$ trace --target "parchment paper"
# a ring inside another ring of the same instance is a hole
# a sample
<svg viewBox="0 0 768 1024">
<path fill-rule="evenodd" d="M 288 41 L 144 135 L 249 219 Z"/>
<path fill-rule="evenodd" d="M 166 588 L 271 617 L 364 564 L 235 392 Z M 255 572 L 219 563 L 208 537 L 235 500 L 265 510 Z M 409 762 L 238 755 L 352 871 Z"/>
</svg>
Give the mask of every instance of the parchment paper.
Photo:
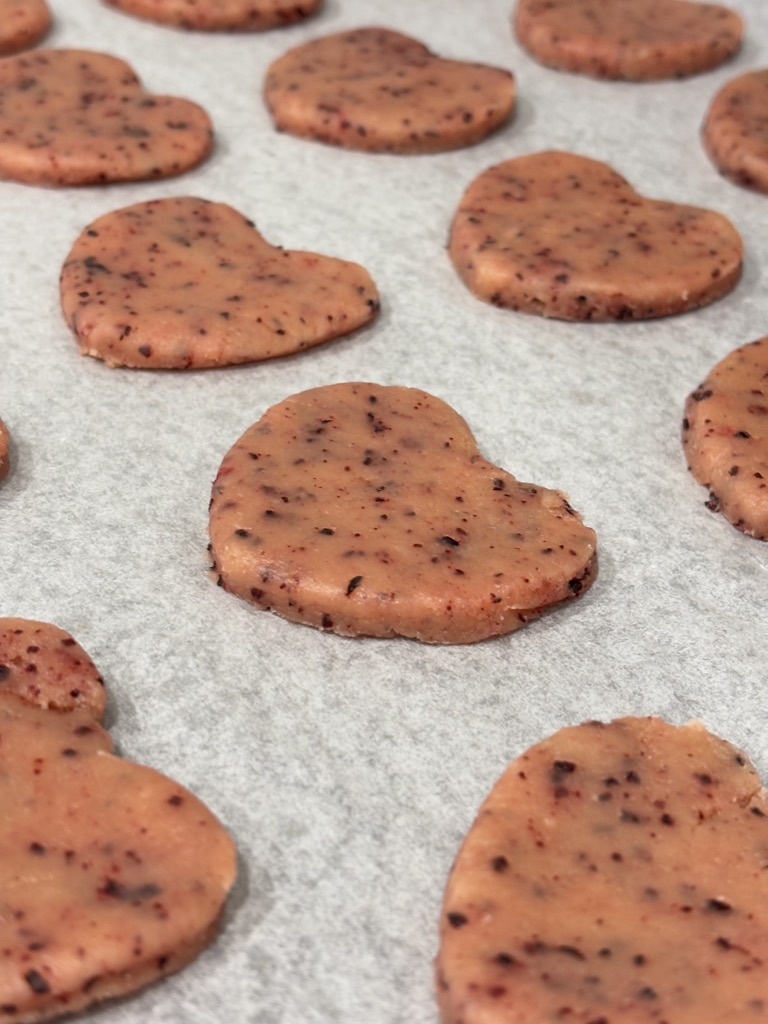
<svg viewBox="0 0 768 1024">
<path fill-rule="evenodd" d="M 679 437 L 684 397 L 727 351 L 767 333 L 768 199 L 719 178 L 698 142 L 700 122 L 716 89 L 740 72 L 768 65 L 768 7 L 760 0 L 732 0 L 748 21 L 745 47 L 731 64 L 688 80 L 649 84 L 606 83 L 545 70 L 523 53 L 510 32 L 511 0 L 386 0 L 328 0 L 323 13 L 300 26 L 254 36 L 190 34 L 141 22 L 89 0 L 52 0 L 57 25 L 45 45 L 106 50 L 131 62 L 148 89 L 192 98 L 207 108 L 216 128 L 216 152 L 199 170 L 162 182 L 60 191 L 0 182 L 0 414 L 13 433 L 15 467 L 0 491 L 0 614 L 51 621 L 73 633 L 95 659 L 110 689 L 109 721 L 122 754 L 166 772 L 198 793 L 232 831 L 240 852 L 240 874 L 219 940 L 187 970 L 135 997 L 92 1013 L 106 1024 L 237 1021 L 243 1024 L 436 1024 L 431 976 L 441 892 L 454 854 L 484 795 L 512 757 L 560 725 L 627 714 L 659 714 L 678 724 L 695 717 L 739 745 L 768 773 L 765 641 L 768 550 L 704 508 L 707 493 L 687 473 Z M 207 575 L 207 506 L 212 481 L 226 449 L 271 405 L 305 388 L 346 379 L 418 386 L 446 400 L 468 420 L 484 455 L 524 480 L 562 489 L 599 536 L 600 578 L 583 598 L 506 638 L 464 647 L 426 647 L 415 642 L 342 639 L 286 622 L 224 593 Z M 59 311 L 57 276 L 70 245 L 87 223 L 110 210 L 151 198 L 185 194 L 230 202 L 253 220 L 270 242 L 360 261 L 382 293 L 382 313 L 375 326 L 297 357 L 252 366 L 187 374 L 115 370 L 80 355 Z M 568 324 L 496 309 L 475 299 L 459 282 L 444 251 L 451 216 L 465 188 L 478 173 L 500 160 L 546 148 L 564 148 L 608 162 L 647 195 L 712 207 L 730 216 L 746 243 L 744 279 L 730 296 L 697 313 L 645 323 Z M 286 48 L 319 35 L 367 24 L 382 24 L 414 35 L 445 56 L 491 63 L 514 69 L 520 90 L 517 117 L 497 135 L 474 148 L 435 156 L 399 157 L 346 152 L 275 133 L 260 97 L 265 69 Z"/>
</svg>

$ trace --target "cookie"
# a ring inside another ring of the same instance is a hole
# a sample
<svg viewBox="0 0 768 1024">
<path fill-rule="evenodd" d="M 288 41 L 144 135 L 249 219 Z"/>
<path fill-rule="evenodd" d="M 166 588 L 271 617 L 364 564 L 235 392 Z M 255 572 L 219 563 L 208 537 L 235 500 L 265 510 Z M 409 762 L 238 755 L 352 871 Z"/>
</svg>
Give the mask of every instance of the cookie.
<svg viewBox="0 0 768 1024">
<path fill-rule="evenodd" d="M 104 215 L 84 230 L 69 253 L 61 274 L 61 300 L 65 318 L 76 336 L 82 354 L 94 356 L 115 367 L 195 369 L 256 361 L 298 352 L 357 329 L 375 317 L 379 307 L 378 292 L 368 273 L 356 264 L 311 253 L 272 247 L 248 220 L 230 206 L 189 196 L 144 202 Z"/>
<path fill-rule="evenodd" d="M 38 185 L 65 186 L 161 178 L 178 175 L 201 162 L 212 150 L 212 131 L 206 111 L 188 100 L 154 95 L 145 91 L 129 65 L 111 56 L 88 51 L 48 49 L 0 61 L 0 178 Z"/>
<path fill-rule="evenodd" d="M 269 67 L 263 94 L 277 130 L 324 143 L 368 152 L 431 153 L 471 145 L 485 138 L 508 119 L 515 103 L 515 79 L 509 71 L 487 65 L 442 59 L 429 51 L 420 41 L 383 28 L 362 28 L 320 38 L 290 50 Z"/>
<path fill-rule="evenodd" d="M 730 353 L 711 370 L 707 377 L 688 397 L 685 403 L 682 438 L 689 469 L 697 481 L 709 489 L 708 509 L 721 512 L 739 530 L 761 540 L 768 540 L 768 337 L 763 337 Z"/>
<path fill-rule="evenodd" d="M 698 724 L 676 727 L 656 718 L 623 718 L 607 724 L 592 722 L 564 729 L 530 749 L 509 766 L 484 802 L 451 870 L 441 911 L 437 988 L 442 1024 L 498 1024 L 569 1021 L 591 1024 L 658 1022 L 681 1024 L 747 1024 L 759 1018 L 768 1002 L 768 981 L 761 966 L 768 954 L 768 902 L 765 885 L 765 852 L 768 847 L 768 803 L 755 771 L 742 753 Z"/>
<path fill-rule="evenodd" d="M 518 0 L 514 18 L 514 30 L 521 45 L 539 62 L 549 67 L 599 78 L 641 81 L 681 78 L 713 69 L 726 61 L 740 49 L 744 25 L 739 15 L 725 6 L 688 0 Z"/>
<path fill-rule="evenodd" d="M 722 87 L 714 98 L 707 112 L 702 129 L 702 139 L 705 149 L 718 170 L 727 178 L 738 184 L 768 194 L 768 68 L 745 73 Z"/>
<path fill-rule="evenodd" d="M 322 4 L 322 0 L 221 0 L 143 0 L 104 0 L 108 5 L 134 16 L 157 23 L 185 29 L 215 31 L 259 31 L 283 26 L 300 21 L 316 12 Z"/>
<path fill-rule="evenodd" d="M 725 217 L 710 210 L 642 197 L 623 177 L 605 164 L 570 153 L 551 151 L 510 159 L 483 172 L 466 190 L 452 222 L 448 251 L 455 268 L 470 290 L 478 297 L 497 306 L 559 319 L 603 321 L 652 318 L 681 313 L 711 303 L 733 289 L 741 273 L 743 244 L 737 231 Z"/>
<path fill-rule="evenodd" d="M 210 513 L 211 554 L 219 585 L 232 593 L 292 620 L 345 636 L 410 637 L 429 643 L 467 643 L 516 630 L 545 609 L 585 592 L 594 576 L 596 540 L 560 492 L 521 482 L 482 458 L 467 424 L 447 404 L 417 389 L 361 383 L 345 383 L 310 389 L 269 409 L 227 452 L 214 483 Z"/>
<path fill-rule="evenodd" d="M 0 56 L 7 56 L 29 48 L 37 44 L 49 31 L 52 22 L 50 10 L 45 0 L 0 0 Z"/>
<path fill-rule="evenodd" d="M 10 434 L 5 424 L 0 419 L 0 480 L 6 477 L 10 468 Z"/>
<path fill-rule="evenodd" d="M 70 690 L 81 685 L 83 674 L 77 665 L 69 676 L 62 657 L 62 631 L 42 624 L 0 619 L 0 665 L 28 663 L 37 666 L 40 700 L 29 693 L 7 692 L 0 678 L 0 909 L 0 1014 L 10 1024 L 37 1022 L 77 1011 L 101 1000 L 130 993 L 186 965 L 213 939 L 235 871 L 235 851 L 231 839 L 212 813 L 193 794 L 162 774 L 114 756 L 109 735 L 100 725 L 100 708 L 71 698 Z M 73 641 L 67 652 L 83 651 Z M 23 652 L 20 644 L 32 641 Z"/>
</svg>

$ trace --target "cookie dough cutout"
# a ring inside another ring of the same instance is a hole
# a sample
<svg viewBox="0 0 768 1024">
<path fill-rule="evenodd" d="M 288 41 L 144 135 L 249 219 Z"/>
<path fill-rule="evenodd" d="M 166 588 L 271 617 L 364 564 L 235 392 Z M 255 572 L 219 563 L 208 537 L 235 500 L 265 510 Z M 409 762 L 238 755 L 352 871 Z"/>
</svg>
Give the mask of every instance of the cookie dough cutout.
<svg viewBox="0 0 768 1024">
<path fill-rule="evenodd" d="M 380 305 L 377 290 L 366 270 L 356 264 L 313 253 L 287 250 L 270 245 L 248 220 L 230 206 L 189 196 L 144 202 L 103 216 L 84 230 L 69 253 L 61 274 L 61 299 L 65 318 L 77 337 L 81 353 L 104 360 L 108 365 L 158 369 L 196 369 L 251 362 L 295 353 L 355 330 L 374 319 Z"/>
<path fill-rule="evenodd" d="M 550 606 L 577 597 L 591 585 L 596 566 L 596 539 L 560 492 L 521 482 L 482 458 L 467 424 L 446 403 L 417 389 L 361 383 L 345 383 L 310 389 L 273 407 L 227 452 L 214 483 L 210 516 L 211 553 L 219 584 L 228 591 L 291 620 L 345 636 L 408 637 L 431 643 L 466 643 L 512 632 Z"/>
<path fill-rule="evenodd" d="M 500 307 L 572 321 L 646 319 L 682 313 L 716 301 L 734 288 L 741 274 L 743 246 L 738 232 L 724 216 L 710 210 L 642 197 L 626 180 L 604 163 L 566 152 L 548 151 L 512 159 L 484 171 L 466 190 L 452 222 L 448 251 L 458 273 L 475 296 Z"/>
<path fill-rule="evenodd" d="M 689 395 L 685 403 L 682 438 L 689 469 L 697 481 L 709 489 L 708 509 L 722 513 L 736 528 L 757 539 L 768 540 L 768 337 L 764 337 L 735 350 L 718 363 L 699 386 Z"/>
<path fill-rule="evenodd" d="M 193 794 L 160 773 L 114 756 L 109 734 L 100 726 L 98 710 L 85 703 L 70 704 L 69 689 L 83 678 L 78 669 L 69 680 L 60 668 L 61 631 L 37 622 L 24 627 L 24 637 L 36 640 L 39 650 L 34 653 L 42 681 L 40 702 L 5 691 L 0 680 L 0 789 L 0 888 L 3 912 L 0 916 L 0 1004 L 4 1021 L 37 1022 L 74 1012 L 101 1000 L 130 993 L 186 965 L 214 938 L 227 893 L 235 877 L 235 849 L 229 836 L 211 812 Z M 0 663 L 15 658 L 17 620 L 0 620 Z M 61 697 L 51 700 L 51 692 L 58 686 Z"/>
<path fill-rule="evenodd" d="M 0 0 L 0 57 L 11 55 L 30 48 L 37 44 L 49 31 L 52 20 L 50 10 L 45 0 Z"/>
<path fill-rule="evenodd" d="M 0 61 L 0 177 L 28 184 L 52 186 L 71 186 L 172 177 L 192 168 L 208 156 L 212 147 L 212 127 L 205 110 L 188 100 L 147 93 L 129 65 L 112 56 L 89 51 L 47 49 Z"/>
<path fill-rule="evenodd" d="M 10 447 L 11 439 L 8 429 L 2 420 L 0 420 L 0 481 L 7 476 L 10 469 Z"/>
<path fill-rule="evenodd" d="M 260 31 L 284 26 L 303 20 L 316 12 L 321 6 L 323 0 L 217 0 L 104 0 L 108 5 L 126 13 L 156 23 L 184 29 L 211 31 Z"/>
<path fill-rule="evenodd" d="M 378 27 L 347 31 L 317 39 L 289 51 L 270 66 L 265 80 L 264 98 L 277 129 L 304 138 L 356 150 L 410 154 L 438 152 L 471 145 L 485 138 L 509 118 L 515 102 L 515 79 L 509 71 L 487 65 L 442 59 L 429 51 L 421 42 L 405 35 Z"/>
<path fill-rule="evenodd" d="M 682 78 L 719 67 L 739 50 L 742 41 L 743 23 L 739 15 L 725 6 L 688 0 L 518 0 L 514 18 L 514 30 L 521 45 L 540 63 L 559 70 L 578 73 L 602 79 L 645 81 Z"/>
<path fill-rule="evenodd" d="M 462 845 L 448 881 L 441 914 L 437 988 L 443 1024 L 506 1024 L 513 1021 L 645 1022 L 666 1020 L 675 1024 L 752 1024 L 768 1000 L 768 980 L 759 965 L 768 955 L 768 896 L 765 879 L 765 852 L 768 841 L 768 804 L 756 773 L 742 753 L 698 724 L 676 727 L 655 718 L 623 718 L 607 724 L 592 722 L 564 729 L 536 745 L 511 764 L 493 788 Z"/>
<path fill-rule="evenodd" d="M 702 139 L 705 149 L 720 173 L 735 183 L 768 194 L 768 68 L 746 73 L 726 84 L 716 95 L 708 109 L 702 129 Z"/>
</svg>

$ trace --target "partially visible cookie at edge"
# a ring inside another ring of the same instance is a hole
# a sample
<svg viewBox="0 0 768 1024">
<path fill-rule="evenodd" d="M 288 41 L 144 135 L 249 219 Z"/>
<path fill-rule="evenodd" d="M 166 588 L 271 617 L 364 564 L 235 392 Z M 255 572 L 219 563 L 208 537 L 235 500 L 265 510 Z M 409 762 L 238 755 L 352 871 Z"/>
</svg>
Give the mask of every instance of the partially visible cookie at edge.
<svg viewBox="0 0 768 1024">
<path fill-rule="evenodd" d="M 258 31 L 282 27 L 302 20 L 317 12 L 324 0 L 104 0 L 107 5 L 139 18 L 160 24 L 184 29 L 210 31 Z"/>
<path fill-rule="evenodd" d="M 0 60 L 0 178 L 36 185 L 70 186 L 164 178 L 178 175 L 200 163 L 212 150 L 213 136 L 210 118 L 200 106 L 186 99 L 152 94 L 143 87 L 130 65 L 108 54 L 82 50 L 45 49 Z"/>
<path fill-rule="evenodd" d="M 264 98 L 277 130 L 305 138 L 354 150 L 411 154 L 438 152 L 475 144 L 497 129 L 510 117 L 515 101 L 515 79 L 510 71 L 492 66 L 438 57 L 417 39 L 380 27 L 365 27 L 318 38 L 289 51 L 270 65 L 264 83 Z"/>
<path fill-rule="evenodd" d="M 46 0 L 0 0 L 0 57 L 11 55 L 30 48 L 42 40 L 50 29 L 52 20 L 50 9 Z"/>
<path fill-rule="evenodd" d="M 644 197 L 608 165 L 573 153 L 546 151 L 510 159 L 483 172 L 467 187 L 451 224 L 448 253 L 460 277 L 477 297 L 496 306 L 564 320 L 610 321 L 653 318 L 686 312 L 719 299 L 734 288 L 741 274 L 743 245 L 738 232 L 728 219 L 715 211 Z"/>
<path fill-rule="evenodd" d="M 721 512 L 730 523 L 746 534 L 760 540 L 768 540 L 768 337 L 764 337 L 736 349 L 715 365 L 704 380 L 687 397 L 684 410 L 682 441 L 689 468 L 695 479 L 710 491 L 706 506 L 712 511 Z"/>
<path fill-rule="evenodd" d="M 10 469 L 10 444 L 11 440 L 9 431 L 4 422 L 0 419 L 0 481 L 7 476 Z"/>
<path fill-rule="evenodd" d="M 379 294 L 369 274 L 360 265 L 328 256 L 271 246 L 246 217 L 228 205 L 193 197 L 173 197 L 140 203 L 108 213 L 88 226 L 74 243 L 61 272 L 60 292 L 63 312 L 83 354 L 101 359 L 109 365 L 146 369 L 198 369 L 259 361 L 302 351 L 351 332 L 372 321 L 379 309 Z"/>
<path fill-rule="evenodd" d="M 694 0 L 518 0 L 514 16 L 514 31 L 521 45 L 540 63 L 558 70 L 583 74 L 596 78 L 641 81 L 682 78 L 718 67 L 736 53 L 742 44 L 743 26 L 742 18 L 728 7 L 712 3 L 699 3 Z"/>
<path fill-rule="evenodd" d="M 726 83 L 714 97 L 707 112 L 702 128 L 702 140 L 705 150 L 721 174 L 736 184 L 768 194 L 768 68 L 748 72 Z"/>
<path fill-rule="evenodd" d="M 362 383 L 342 383 L 310 389 L 272 406 L 233 446 L 223 459 L 212 489 L 210 533 L 214 577 L 225 590 L 288 619 L 344 636 L 409 637 L 428 643 L 467 643 L 515 631 L 548 608 L 585 594 L 596 574 L 596 538 L 560 492 L 521 481 L 482 458 L 467 423 L 445 402 L 418 389 Z"/>
</svg>

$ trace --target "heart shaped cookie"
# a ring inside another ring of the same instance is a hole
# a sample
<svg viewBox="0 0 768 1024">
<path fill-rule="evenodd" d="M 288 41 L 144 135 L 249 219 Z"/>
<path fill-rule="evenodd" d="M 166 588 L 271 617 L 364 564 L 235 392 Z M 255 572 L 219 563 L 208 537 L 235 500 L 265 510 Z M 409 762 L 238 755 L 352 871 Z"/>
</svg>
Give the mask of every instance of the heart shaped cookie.
<svg viewBox="0 0 768 1024">
<path fill-rule="evenodd" d="M 368 273 L 356 264 L 307 252 L 286 250 L 270 245 L 247 219 L 228 205 L 182 196 L 142 203 L 104 215 L 84 230 L 69 253 L 61 274 L 61 301 L 67 322 L 75 333 L 82 353 L 100 358 L 113 367 L 194 369 L 250 362 L 298 352 L 354 330 L 372 320 L 379 308 L 378 293 Z"/>
<path fill-rule="evenodd" d="M 46 35 L 51 25 L 51 12 L 45 0 L 0 0 L 0 56 L 10 55 L 32 47 Z"/>
<path fill-rule="evenodd" d="M 211 552 L 218 581 L 225 589 L 289 619 L 347 636 L 410 637 L 433 643 L 466 643 L 513 631 L 552 605 L 576 597 L 591 585 L 595 567 L 595 537 L 559 492 L 521 482 L 482 458 L 467 424 L 444 402 L 416 389 L 361 383 L 345 383 L 311 389 L 275 405 L 241 437 L 224 458 L 214 484 L 210 513 Z"/>
<path fill-rule="evenodd" d="M 40 688 L 39 701 L 22 686 L 9 693 L 0 676 L 0 945 L 0 1015 L 11 1024 L 45 1020 L 78 1010 L 106 998 L 126 994 L 184 966 L 212 940 L 236 869 L 233 842 L 211 812 L 195 796 L 165 776 L 112 755 L 109 735 L 99 724 L 100 708 L 69 693 L 90 678 L 91 662 L 74 641 L 66 650 L 63 631 L 41 624 L 0 619 L 0 666 L 33 665 Z M 81 667 L 71 662 L 76 652 L 84 659 Z"/>
<path fill-rule="evenodd" d="M 768 194 L 768 68 L 746 73 L 727 83 L 715 96 L 707 112 L 702 130 L 702 139 L 707 152 L 721 174 L 740 185 Z"/>
<path fill-rule="evenodd" d="M 739 15 L 728 8 L 714 3 L 699 3 L 694 0 L 518 0 L 514 18 L 514 29 L 520 43 L 539 62 L 550 67 L 600 78 L 642 81 L 685 77 L 717 67 L 739 50 L 743 33 L 743 24 Z"/>
<path fill-rule="evenodd" d="M 725 217 L 712 211 L 643 197 L 606 164 L 569 153 L 550 151 L 512 159 L 486 170 L 467 188 L 452 222 L 448 251 L 456 269 L 474 295 L 497 306 L 565 320 L 610 320 L 643 319 L 681 313 L 715 301 L 735 287 L 741 272 L 743 246 L 738 232 Z"/>
<path fill-rule="evenodd" d="M 688 396 L 685 405 L 682 439 L 689 469 L 695 478 L 711 492 L 706 506 L 713 511 L 720 511 L 732 524 L 745 533 L 761 540 L 768 540 L 768 336 L 732 351 L 712 369 L 705 380 Z"/>
<path fill-rule="evenodd" d="M 321 6 L 323 0 L 220 0 L 104 0 L 107 4 L 126 13 L 154 22 L 186 29 L 213 31 L 257 31 L 280 27 L 297 22 L 311 15 Z"/>
<path fill-rule="evenodd" d="M 437 965 L 437 988 L 443 1024 L 577 1021 L 581 1024 L 662 1024 L 747 1024 L 759 1018 L 768 1004 L 768 981 L 761 967 L 768 953 L 768 896 L 765 879 L 765 857 L 768 846 L 768 803 L 755 771 L 742 753 L 698 724 L 676 728 L 657 718 L 623 718 L 607 724 L 593 721 L 563 730 L 531 748 L 508 767 L 484 803 L 459 852 L 447 884 L 440 921 L 441 944 Z"/>
<path fill-rule="evenodd" d="M 263 94 L 277 130 L 334 145 L 371 152 L 432 153 L 470 145 L 486 137 L 509 118 L 515 102 L 515 83 L 511 72 L 486 65 L 448 60 L 436 56 L 416 39 L 382 28 L 362 28 L 321 38 L 294 48 L 269 66 Z"/>
<path fill-rule="evenodd" d="M 211 122 L 201 107 L 187 100 L 147 93 L 128 64 L 111 56 L 88 51 L 48 49 L 5 59 L 0 62 L 0 177 L 25 183 L 53 186 L 83 185 L 177 176 L 202 161 L 212 150 Z"/>
<path fill-rule="evenodd" d="M 8 474 L 10 467 L 10 457 L 9 453 L 10 445 L 10 434 L 5 424 L 0 419 L 0 479 L 2 479 Z"/>
</svg>

